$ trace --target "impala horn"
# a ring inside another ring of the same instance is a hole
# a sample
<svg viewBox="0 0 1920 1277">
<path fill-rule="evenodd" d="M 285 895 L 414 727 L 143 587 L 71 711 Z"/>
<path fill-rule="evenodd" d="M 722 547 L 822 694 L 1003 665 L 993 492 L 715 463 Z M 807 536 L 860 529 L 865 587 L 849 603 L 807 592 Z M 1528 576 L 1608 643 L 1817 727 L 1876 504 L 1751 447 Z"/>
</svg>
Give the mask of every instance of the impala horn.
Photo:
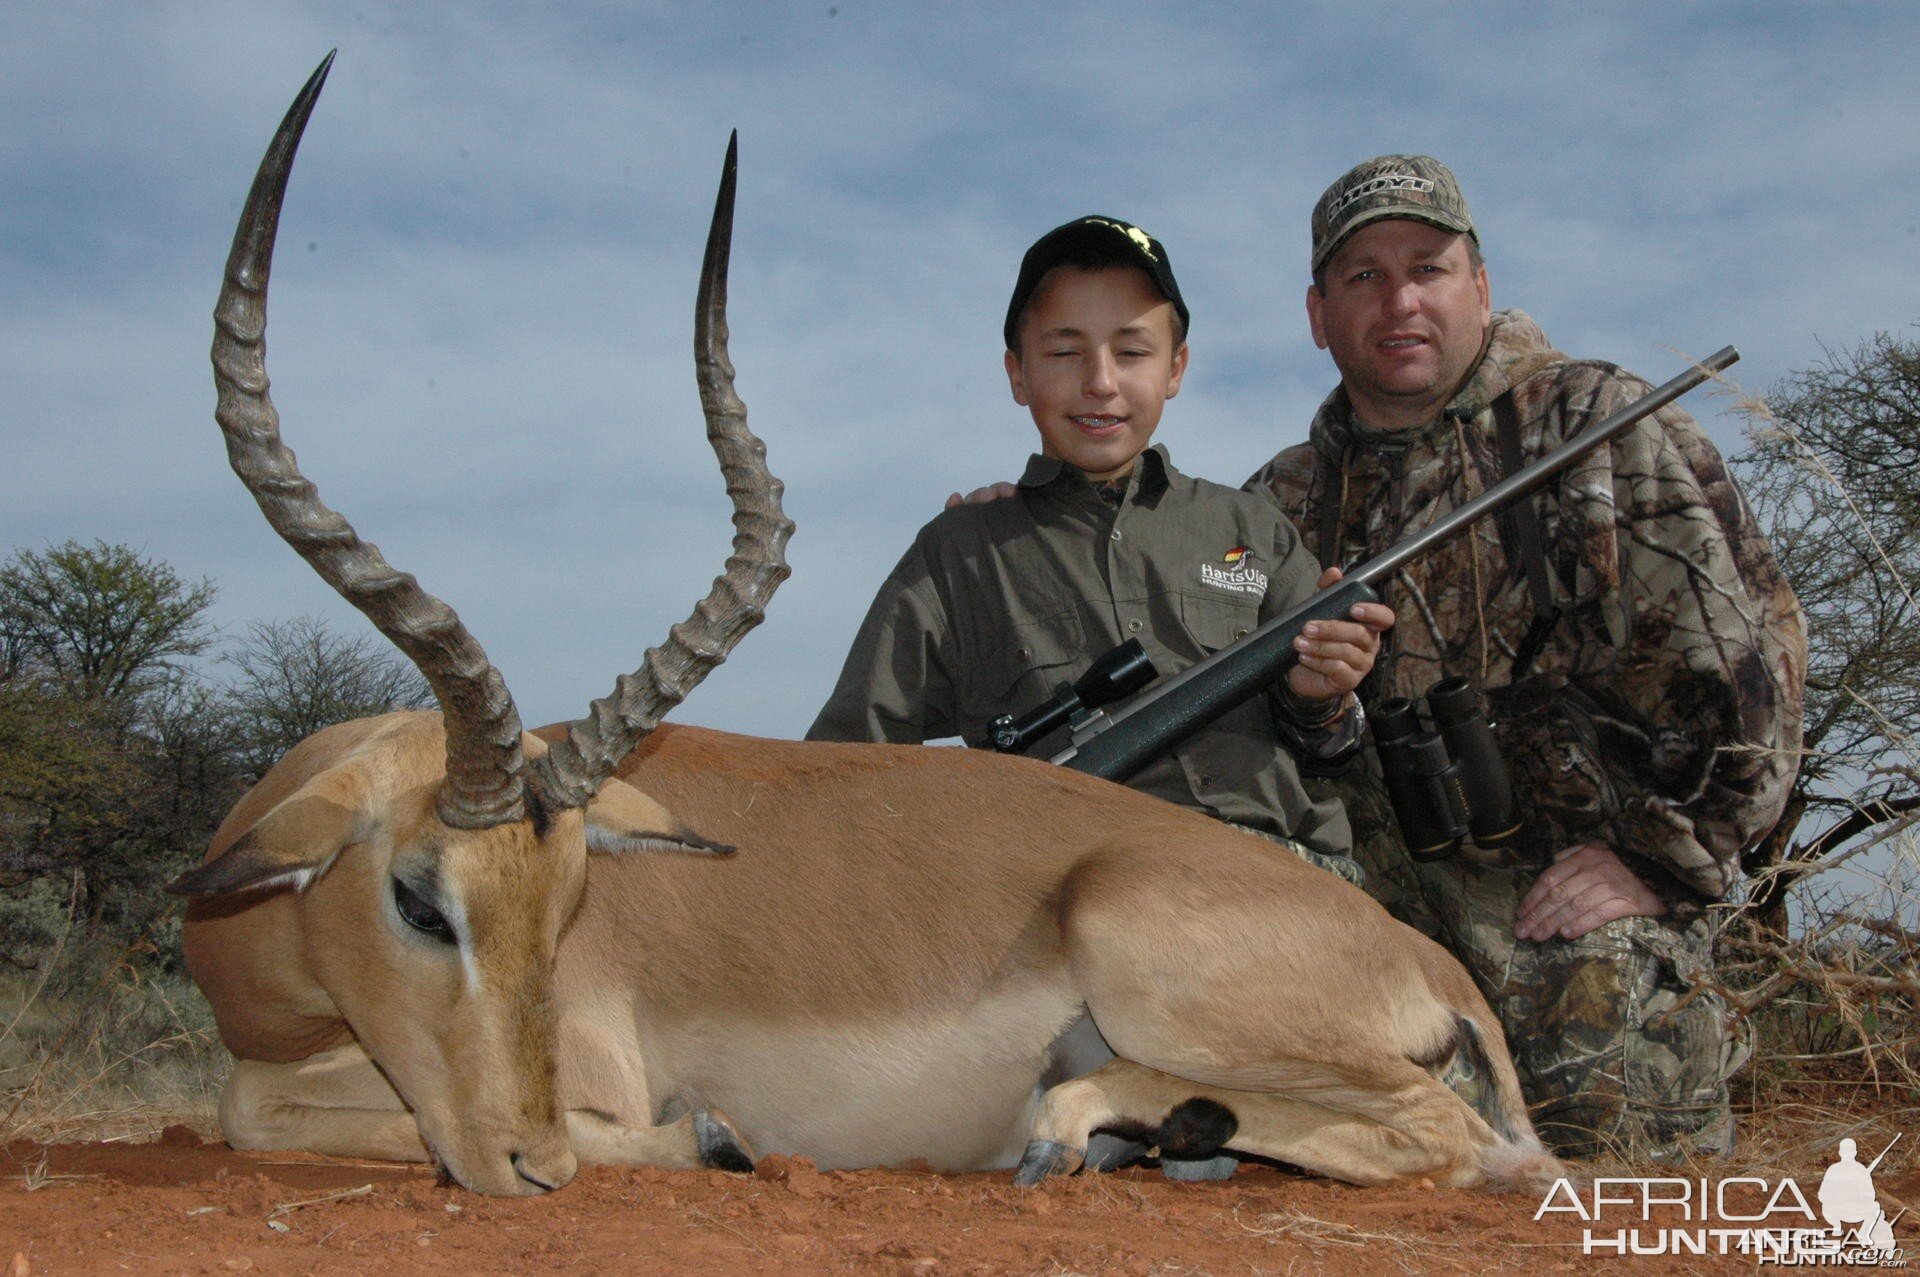
<svg viewBox="0 0 1920 1277">
<path fill-rule="evenodd" d="M 446 778 L 437 800 L 438 817 L 452 827 L 478 829 L 526 818 L 527 763 L 520 746 L 521 723 L 504 681 L 452 609 L 386 562 L 376 546 L 362 541 L 346 519 L 323 504 L 281 439 L 265 366 L 266 294 L 279 215 L 296 149 L 334 59 L 330 51 L 296 98 L 263 157 L 236 231 L 216 309 L 212 357 L 218 394 L 216 417 L 227 440 L 230 462 L 276 531 L 331 585 L 411 659 L 437 695 L 446 727 Z M 703 407 L 735 506 L 735 552 L 711 593 L 660 649 L 649 650 L 640 672 L 620 679 L 613 697 L 594 702 L 592 716 L 574 724 L 534 777 L 539 800 L 552 807 L 583 804 L 631 747 L 764 616 L 764 604 L 788 571 L 781 551 L 793 528 L 780 511 L 780 484 L 765 470 L 763 445 L 747 430 L 744 407 L 734 394 L 726 350 L 725 283 L 736 153 L 731 141 L 700 287 L 695 339 Z"/>
<path fill-rule="evenodd" d="M 789 573 L 783 550 L 795 527 L 780 507 L 784 485 L 767 470 L 764 444 L 748 429 L 746 408 L 735 392 L 727 342 L 726 298 L 737 162 L 737 131 L 730 139 L 707 242 L 696 302 L 695 359 L 709 442 L 718 457 L 733 505 L 734 547 L 721 574 L 687 620 L 672 627 L 663 646 L 648 649 L 639 670 L 619 677 L 611 695 L 592 701 L 588 716 L 569 723 L 566 736 L 533 765 L 541 799 L 556 807 L 583 805 L 634 746 L 764 619 L 766 603 Z"/>
</svg>

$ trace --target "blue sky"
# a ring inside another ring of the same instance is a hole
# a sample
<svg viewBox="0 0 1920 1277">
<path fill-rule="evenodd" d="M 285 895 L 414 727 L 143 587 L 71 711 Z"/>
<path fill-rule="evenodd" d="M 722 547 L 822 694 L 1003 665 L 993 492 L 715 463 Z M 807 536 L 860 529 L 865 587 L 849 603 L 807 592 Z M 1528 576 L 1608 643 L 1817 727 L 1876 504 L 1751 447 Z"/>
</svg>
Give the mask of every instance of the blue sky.
<svg viewBox="0 0 1920 1277">
<path fill-rule="evenodd" d="M 1194 315 L 1192 371 L 1160 434 L 1186 469 L 1234 484 L 1303 430 L 1333 374 L 1303 320 L 1307 213 L 1322 188 L 1352 162 L 1383 151 L 1429 151 L 1454 166 L 1477 213 L 1498 304 L 1527 308 L 1563 350 L 1622 362 L 1657 381 L 1725 342 L 1741 347 L 1740 382 L 1757 389 L 1835 346 L 1919 322 L 1920 7 L 1893 4 L 1327 5 L 484 4 L 28 3 L 0 7 L 0 291 L 0 549 L 95 537 L 127 543 L 220 586 L 219 624 L 315 612 L 349 633 L 365 625 L 274 537 L 229 471 L 211 415 L 210 312 L 234 218 L 271 127 L 322 54 L 340 52 L 293 177 L 273 283 L 269 365 L 288 440 L 329 503 L 457 609 L 503 671 L 529 723 L 577 715 L 702 595 L 726 552 L 727 506 L 702 434 L 688 355 L 700 242 L 729 128 L 742 135 L 732 314 L 738 381 L 800 529 L 770 618 L 675 716 L 762 735 L 798 735 L 826 694 L 872 589 L 948 490 L 1016 474 L 1034 438 L 1001 373 L 998 325 L 1021 251 L 1043 230 L 1086 211 L 1130 217 L 1167 243 Z M 1690 402 L 1731 452 L 1739 427 L 1697 392 Z"/>
</svg>

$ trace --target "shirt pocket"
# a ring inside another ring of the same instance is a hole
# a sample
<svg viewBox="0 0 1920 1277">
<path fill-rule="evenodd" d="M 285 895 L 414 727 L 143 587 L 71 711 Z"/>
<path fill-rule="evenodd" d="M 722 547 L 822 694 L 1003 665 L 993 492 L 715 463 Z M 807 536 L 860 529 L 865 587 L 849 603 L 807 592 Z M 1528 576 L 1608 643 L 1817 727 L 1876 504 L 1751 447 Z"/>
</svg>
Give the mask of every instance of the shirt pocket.
<svg viewBox="0 0 1920 1277">
<path fill-rule="evenodd" d="M 970 694 L 963 706 L 963 734 L 971 744 L 983 743 L 992 720 L 1003 715 L 1020 716 L 1050 698 L 1060 681 L 1071 682 L 1088 667 L 1095 654 L 1087 652 L 1082 621 L 1076 613 L 1064 613 L 1041 622 L 1007 625 L 1001 642 L 984 644 L 978 676 L 968 681 Z M 1043 754 L 1037 746 L 1028 753 Z"/>
<path fill-rule="evenodd" d="M 1174 751 L 1189 773 L 1198 794 L 1220 786 L 1223 775 L 1243 775 L 1259 760 L 1269 759 L 1278 745 L 1267 695 L 1256 695 L 1225 713 Z M 1183 594 L 1179 596 L 1180 625 L 1196 649 L 1196 660 L 1204 660 L 1247 636 L 1259 624 L 1258 601 L 1250 597 L 1243 603 L 1229 596 Z"/>
<path fill-rule="evenodd" d="M 1181 594 L 1179 600 L 1181 625 L 1199 648 L 1208 653 L 1216 652 L 1247 636 L 1259 624 L 1258 601 L 1250 597 L 1243 601 L 1223 596 Z"/>
</svg>

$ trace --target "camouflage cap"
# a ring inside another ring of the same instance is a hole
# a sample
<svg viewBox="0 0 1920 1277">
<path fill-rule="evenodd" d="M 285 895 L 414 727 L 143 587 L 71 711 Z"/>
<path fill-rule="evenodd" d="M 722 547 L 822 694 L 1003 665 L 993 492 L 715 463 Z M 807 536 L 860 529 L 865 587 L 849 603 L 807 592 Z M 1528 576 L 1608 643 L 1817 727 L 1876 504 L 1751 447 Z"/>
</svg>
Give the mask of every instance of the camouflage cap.
<svg viewBox="0 0 1920 1277">
<path fill-rule="evenodd" d="M 1003 325 L 1007 350 L 1017 350 L 1018 320 L 1047 271 L 1064 264 L 1094 269 L 1109 265 L 1133 265 L 1145 272 L 1161 294 L 1173 305 L 1180 324 L 1177 336 L 1190 327 L 1190 314 L 1177 286 L 1164 245 L 1140 228 L 1119 219 L 1089 214 L 1052 229 L 1033 244 L 1024 255 Z"/>
<path fill-rule="evenodd" d="M 1420 155 L 1386 155 L 1367 160 L 1350 170 L 1327 189 L 1314 208 L 1311 221 L 1312 246 L 1311 269 L 1317 272 L 1346 239 L 1370 222 L 1391 218 L 1404 218 L 1423 222 L 1478 239 L 1465 199 L 1452 172 L 1437 159 Z"/>
</svg>

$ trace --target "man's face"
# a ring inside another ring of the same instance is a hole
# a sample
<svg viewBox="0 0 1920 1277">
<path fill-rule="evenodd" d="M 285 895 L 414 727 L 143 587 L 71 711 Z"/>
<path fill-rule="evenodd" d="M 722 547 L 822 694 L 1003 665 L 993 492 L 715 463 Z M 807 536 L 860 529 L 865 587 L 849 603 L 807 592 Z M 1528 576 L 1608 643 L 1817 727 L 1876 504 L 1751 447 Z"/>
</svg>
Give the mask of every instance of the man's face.
<svg viewBox="0 0 1920 1277">
<path fill-rule="evenodd" d="M 1177 394 L 1187 362 L 1187 345 L 1173 341 L 1174 309 L 1140 270 L 1122 266 L 1094 271 L 1063 267 L 1049 271 L 1030 299 L 1020 325 L 1020 350 L 1006 353 L 1006 368 L 1015 402 L 1029 408 L 1042 438 L 1044 455 L 1064 461 L 1099 481 L 1126 475 L 1158 426 L 1165 401 Z"/>
<path fill-rule="evenodd" d="M 1471 265 L 1466 236 L 1416 221 L 1395 218 L 1372 223 L 1351 236 L 1326 263 L 1324 294 L 1310 285 L 1306 306 L 1315 343 L 1332 354 L 1359 421 L 1376 428 L 1395 429 L 1421 425 L 1436 419 L 1479 354 L 1490 319 L 1490 292 L 1485 268 Z"/>
</svg>

